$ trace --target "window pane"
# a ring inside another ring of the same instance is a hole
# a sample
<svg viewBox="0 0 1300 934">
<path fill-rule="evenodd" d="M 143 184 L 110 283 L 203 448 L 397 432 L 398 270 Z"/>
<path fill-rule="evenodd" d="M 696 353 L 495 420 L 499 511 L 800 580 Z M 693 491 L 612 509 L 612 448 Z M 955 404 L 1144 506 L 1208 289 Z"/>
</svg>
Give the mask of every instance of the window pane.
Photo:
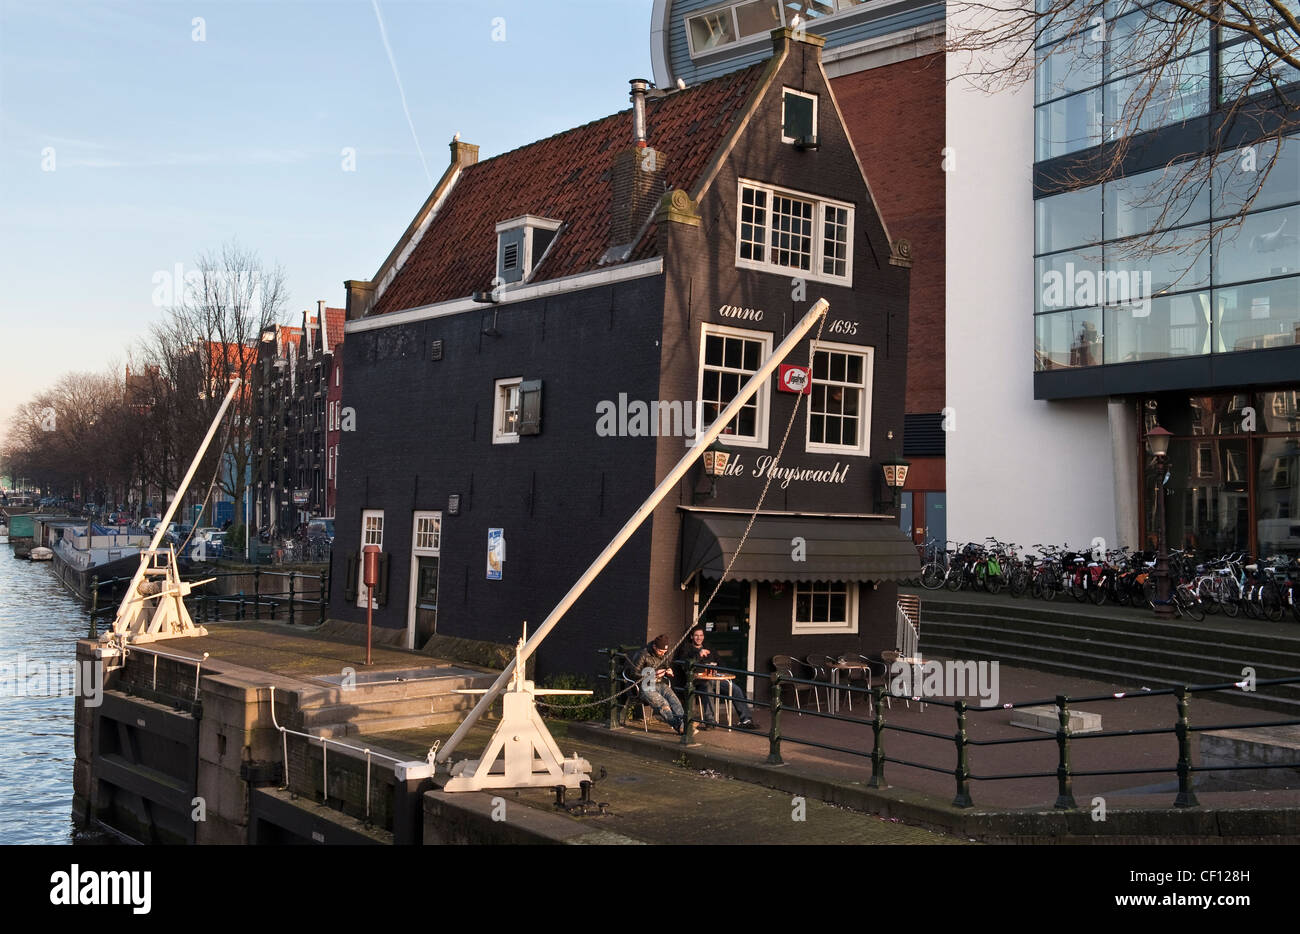
<svg viewBox="0 0 1300 934">
<path fill-rule="evenodd" d="M 1107 244 L 1105 250 L 1105 267 L 1109 275 L 1123 274 L 1128 284 L 1130 295 L 1145 297 L 1164 292 L 1181 292 L 1206 287 L 1210 284 L 1210 236 L 1208 226 L 1195 226 L 1153 236 Z M 1110 299 L 1111 304 L 1119 303 Z"/>
<path fill-rule="evenodd" d="M 1259 430 L 1266 432 L 1300 432 L 1300 390 L 1291 390 L 1263 392 L 1257 395 L 1256 407 Z M 1300 508 L 1300 500 L 1296 504 Z"/>
<path fill-rule="evenodd" d="M 1216 289 L 1214 294 L 1218 328 L 1215 350 L 1222 352 L 1295 345 L 1300 327 L 1300 278 L 1288 278 L 1228 288 Z"/>
<path fill-rule="evenodd" d="M 1278 144 L 1268 141 L 1238 150 L 1229 150 L 1215 165 L 1212 196 L 1215 218 L 1239 214 L 1254 195 L 1250 210 L 1260 210 L 1300 199 L 1300 136 L 1284 139 L 1280 154 L 1274 159 Z"/>
<path fill-rule="evenodd" d="M 812 203 L 780 195 L 773 197 L 772 261 L 779 265 L 806 270 L 811 269 L 812 243 Z"/>
<path fill-rule="evenodd" d="M 786 91 L 783 97 L 784 120 L 783 133 L 786 138 L 797 139 L 813 136 L 814 113 L 815 101 L 811 98 Z"/>
<path fill-rule="evenodd" d="M 1273 82 L 1284 85 L 1297 81 L 1300 77 L 1300 72 L 1271 55 L 1256 40 L 1248 39 L 1243 42 L 1220 48 L 1220 102 L 1230 102 L 1244 95 L 1251 95 L 1265 92 L 1272 93 Z M 1274 34 L 1274 39 L 1284 46 L 1288 44 L 1287 32 Z"/>
<path fill-rule="evenodd" d="M 737 338 L 727 337 L 725 341 L 724 365 L 730 368 L 738 368 L 742 366 L 743 356 L 743 342 Z"/>
<path fill-rule="evenodd" d="M 1036 158 L 1040 161 L 1097 145 L 1101 142 L 1101 89 L 1094 89 L 1039 106 L 1035 111 L 1036 133 Z"/>
<path fill-rule="evenodd" d="M 706 334 L 705 341 L 705 364 L 711 366 L 717 366 L 722 364 L 722 359 L 723 337 L 712 334 Z"/>
<path fill-rule="evenodd" d="M 715 12 L 690 19 L 689 24 L 693 49 L 698 54 L 736 40 L 730 7 Z"/>
<path fill-rule="evenodd" d="M 1102 83 L 1102 62 L 1104 42 L 1095 40 L 1093 30 L 1088 30 L 1047 48 L 1039 49 L 1035 79 L 1035 101 L 1041 103 Z"/>
<path fill-rule="evenodd" d="M 1084 251 L 1066 252 L 1035 259 L 1037 311 L 1047 311 L 1096 304 L 1100 299 L 1097 293 L 1097 285 L 1100 280 L 1102 251 L 1099 247 Z"/>
<path fill-rule="evenodd" d="M 1208 51 L 1164 64 L 1159 70 L 1144 72 L 1106 84 L 1105 106 L 1106 139 L 1113 139 L 1181 122 L 1207 112 L 1209 104 L 1209 62 Z"/>
<path fill-rule="evenodd" d="M 1098 365 L 1102 362 L 1102 325 L 1100 309 L 1094 308 L 1035 316 L 1035 371 Z"/>
<path fill-rule="evenodd" d="M 1209 215 L 1209 186 L 1202 177 L 1188 177 L 1192 165 L 1174 165 L 1118 179 L 1105 184 L 1105 214 L 1104 235 L 1106 239 L 1117 239 L 1147 233 L 1159 225 L 1166 228 L 1204 221 Z"/>
<path fill-rule="evenodd" d="M 1039 199 L 1035 202 L 1036 216 L 1036 253 L 1049 253 L 1098 242 L 1101 238 L 1102 214 L 1102 188 L 1098 185 Z"/>
<path fill-rule="evenodd" d="M 1259 439 L 1257 452 L 1256 501 L 1257 529 L 1260 554 L 1267 556 L 1285 554 L 1293 557 L 1300 553 L 1300 435 L 1287 438 Z"/>
<path fill-rule="evenodd" d="M 1152 49 L 1159 49 L 1161 58 L 1179 57 L 1208 48 L 1209 24 L 1203 19 L 1183 16 L 1175 11 L 1164 10 L 1158 5 L 1125 16 L 1108 25 L 1106 77 L 1116 77 L 1152 66 Z M 1172 55 L 1164 50 L 1176 48 Z"/>
<path fill-rule="evenodd" d="M 1228 283 L 1275 276 L 1292 275 L 1300 271 L 1300 206 L 1248 215 L 1239 226 L 1224 230 L 1215 237 L 1215 283 Z"/>
<path fill-rule="evenodd" d="M 762 345 L 756 341 L 746 341 L 744 344 L 744 360 L 743 365 L 746 370 L 752 372 L 757 371 L 761 362 Z"/>
<path fill-rule="evenodd" d="M 1128 308 L 1105 309 L 1104 327 L 1105 331 L 1104 362 L 1108 364 L 1210 353 L 1210 298 L 1208 293 L 1202 292 L 1152 300 L 1148 314 L 1141 315 Z"/>
<path fill-rule="evenodd" d="M 760 33 L 768 33 L 782 26 L 779 4 L 773 0 L 755 0 L 753 2 L 744 3 L 734 8 L 739 29 L 739 36 L 742 38 Z"/>
</svg>

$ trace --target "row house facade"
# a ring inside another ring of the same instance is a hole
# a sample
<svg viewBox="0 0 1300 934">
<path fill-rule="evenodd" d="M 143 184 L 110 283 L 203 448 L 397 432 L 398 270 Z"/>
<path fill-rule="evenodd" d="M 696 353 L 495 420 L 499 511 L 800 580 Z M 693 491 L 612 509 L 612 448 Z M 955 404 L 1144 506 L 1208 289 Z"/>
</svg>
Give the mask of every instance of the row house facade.
<svg viewBox="0 0 1300 934">
<path fill-rule="evenodd" d="M 578 601 L 538 655 L 541 671 L 593 671 L 598 647 L 681 634 L 699 617 L 724 663 L 766 671 L 773 655 L 858 651 L 875 656 L 896 644 L 896 579 L 917 573 L 916 550 L 885 507 L 881 460 L 901 454 L 908 357 L 908 244 L 890 238 L 822 62 L 823 39 L 779 28 L 764 59 L 717 78 L 661 90 L 634 79 L 631 109 L 480 162 L 477 147 L 454 139 L 450 166 L 372 280 L 348 282 L 343 427 L 331 617 L 364 624 L 369 600 L 359 557 L 368 544 L 383 551 L 372 619 L 418 650 L 435 634 L 509 644 L 541 621 L 692 444 L 692 421 L 710 424 L 818 298 L 828 299 L 830 314 L 788 357 L 796 377 L 768 380 L 725 431 L 730 467 L 711 484 L 697 464 Z M 738 540 L 757 509 L 745 547 Z"/>
<path fill-rule="evenodd" d="M 328 403 L 339 377 L 334 365 L 342 339 L 343 309 L 328 308 L 320 301 L 317 314 L 303 313 L 301 326 L 271 325 L 260 334 L 253 380 L 253 436 L 252 521 L 255 532 L 270 538 L 289 536 L 310 518 L 331 515 L 338 441 L 331 443 L 331 427 L 335 414 Z"/>
</svg>

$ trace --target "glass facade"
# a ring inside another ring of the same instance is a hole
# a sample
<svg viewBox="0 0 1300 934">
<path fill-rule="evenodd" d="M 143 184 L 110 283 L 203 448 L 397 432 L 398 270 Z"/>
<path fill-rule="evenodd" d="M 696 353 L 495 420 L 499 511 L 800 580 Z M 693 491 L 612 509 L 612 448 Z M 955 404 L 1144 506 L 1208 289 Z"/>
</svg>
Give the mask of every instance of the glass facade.
<svg viewBox="0 0 1300 934">
<path fill-rule="evenodd" d="M 1168 540 L 1171 547 L 1188 547 L 1217 554 L 1245 552 L 1255 555 L 1300 555 L 1300 389 L 1284 388 L 1264 391 L 1195 395 L 1168 393 L 1141 400 L 1143 433 L 1159 425 L 1171 431 L 1166 507 Z M 1159 480 L 1150 457 L 1144 457 L 1143 512 L 1143 538 L 1149 548 L 1157 536 L 1156 492 Z"/>
</svg>

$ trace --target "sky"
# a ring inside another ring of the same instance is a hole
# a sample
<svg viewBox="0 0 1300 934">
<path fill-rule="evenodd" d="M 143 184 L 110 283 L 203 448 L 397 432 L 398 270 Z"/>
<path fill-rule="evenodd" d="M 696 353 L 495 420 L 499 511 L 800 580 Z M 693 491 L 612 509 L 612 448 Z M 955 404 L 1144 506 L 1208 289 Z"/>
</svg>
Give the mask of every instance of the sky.
<svg viewBox="0 0 1300 934">
<path fill-rule="evenodd" d="M 105 3 L 86 0 L 0 0 L 0 439 L 17 407 L 70 369 L 98 371 L 122 362 L 161 316 L 166 285 L 232 240 L 286 272 L 291 320 L 323 298 L 331 306 L 344 306 L 343 279 L 370 279 L 450 161 L 448 144 L 455 132 L 490 156 L 628 107 L 628 79 L 652 76 L 650 57 L 651 0 L 246 0 L 179 0 Z"/>
</svg>

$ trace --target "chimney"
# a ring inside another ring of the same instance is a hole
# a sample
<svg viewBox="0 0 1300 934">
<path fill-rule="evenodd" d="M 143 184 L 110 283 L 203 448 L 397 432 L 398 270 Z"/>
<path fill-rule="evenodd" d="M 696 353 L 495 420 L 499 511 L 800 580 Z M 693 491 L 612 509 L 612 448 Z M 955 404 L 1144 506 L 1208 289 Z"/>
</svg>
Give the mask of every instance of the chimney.
<svg viewBox="0 0 1300 934">
<path fill-rule="evenodd" d="M 649 82 L 645 79 L 630 79 L 631 90 L 630 97 L 633 104 L 633 130 L 634 142 L 637 148 L 645 148 L 647 144 L 647 139 L 645 113 L 645 105 L 646 93 L 649 87 Z"/>
<path fill-rule="evenodd" d="M 664 155 L 649 146 L 646 113 L 646 95 L 651 83 L 645 79 L 632 79 L 630 83 L 633 121 L 632 146 L 614 153 L 610 176 L 611 197 L 610 212 L 609 249 L 601 262 L 622 262 L 656 206 L 664 190 L 665 164 Z"/>
<path fill-rule="evenodd" d="M 479 155 L 479 146 L 461 141 L 459 133 L 456 133 L 450 143 L 451 165 L 463 168 L 477 163 Z"/>
</svg>

